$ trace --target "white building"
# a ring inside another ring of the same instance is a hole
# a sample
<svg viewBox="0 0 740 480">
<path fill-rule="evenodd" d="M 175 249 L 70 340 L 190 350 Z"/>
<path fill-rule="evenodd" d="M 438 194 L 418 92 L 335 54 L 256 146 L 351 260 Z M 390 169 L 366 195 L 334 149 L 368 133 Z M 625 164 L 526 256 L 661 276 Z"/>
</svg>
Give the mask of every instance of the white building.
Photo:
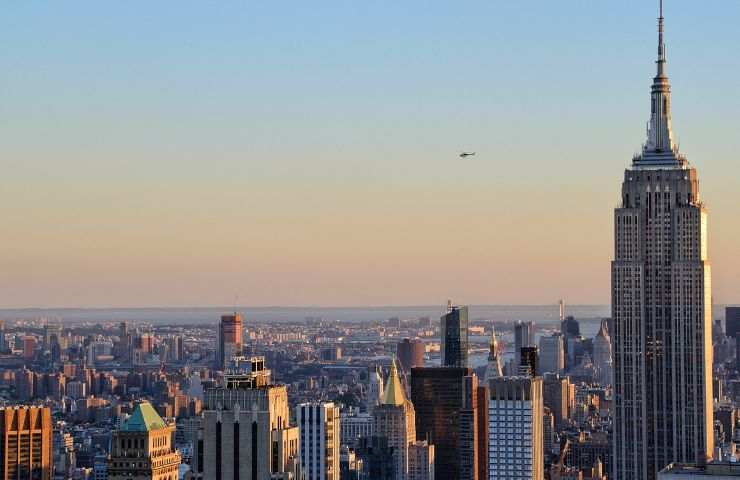
<svg viewBox="0 0 740 480">
<path fill-rule="evenodd" d="M 613 364 L 611 343 L 606 320 L 602 320 L 599 331 L 593 342 L 593 363 L 597 370 L 598 381 L 602 385 L 611 385 L 613 381 Z"/>
<path fill-rule="evenodd" d="M 374 431 L 374 419 L 372 414 L 364 412 L 357 412 L 356 409 L 341 413 L 340 425 L 341 435 L 341 444 L 354 447 L 359 438 L 368 438 L 372 436 Z"/>
<path fill-rule="evenodd" d="M 537 377 L 502 377 L 489 381 L 489 480 L 544 480 L 543 430 L 543 400 L 542 379 Z"/>
<path fill-rule="evenodd" d="M 300 466 L 305 480 L 340 480 L 340 421 L 339 408 L 332 403 L 304 403 L 296 406 L 296 418 L 300 434 Z"/>
</svg>

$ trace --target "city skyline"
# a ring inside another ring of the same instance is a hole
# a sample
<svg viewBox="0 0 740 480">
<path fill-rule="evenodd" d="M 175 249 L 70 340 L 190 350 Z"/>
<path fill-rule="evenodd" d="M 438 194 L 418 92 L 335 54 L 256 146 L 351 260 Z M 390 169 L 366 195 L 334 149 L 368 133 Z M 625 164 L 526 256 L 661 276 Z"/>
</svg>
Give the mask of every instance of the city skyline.
<svg viewBox="0 0 740 480">
<path fill-rule="evenodd" d="M 159 5 L 143 12 L 134 5 L 99 8 L 88 2 L 62 8 L 23 5 L 8 6 L 0 39 L 22 47 L 0 60 L 6 75 L 0 82 L 6 137 L 0 161 L 9 180 L 0 191 L 0 210 L 6 221 L 0 307 L 73 307 L 230 305 L 236 296 L 247 305 L 439 305 L 450 297 L 463 304 L 550 304 L 562 297 L 574 304 L 609 304 L 610 211 L 620 199 L 614 180 L 641 145 L 646 120 L 644 79 L 652 70 L 654 3 L 630 1 L 614 5 L 556 5 L 534 1 L 530 10 L 511 4 L 424 5 L 414 2 L 388 9 L 375 6 L 294 6 L 295 10 L 261 5 L 201 7 L 186 2 L 176 11 Z M 724 15 L 688 1 L 672 1 L 670 29 L 675 119 L 682 146 L 702 172 L 704 199 L 712 206 L 709 247 L 712 252 L 715 304 L 732 303 L 740 297 L 740 265 L 733 255 L 737 210 L 733 154 L 738 148 L 731 122 L 740 97 L 732 75 L 714 75 L 710 92 L 705 71 L 737 70 L 727 49 L 737 38 L 730 20 L 740 5 L 723 5 Z M 456 156 L 462 149 L 479 152 L 463 161 Z M 280 34 L 270 29 L 280 20 Z M 167 17 L 169 30 L 157 21 Z"/>
</svg>

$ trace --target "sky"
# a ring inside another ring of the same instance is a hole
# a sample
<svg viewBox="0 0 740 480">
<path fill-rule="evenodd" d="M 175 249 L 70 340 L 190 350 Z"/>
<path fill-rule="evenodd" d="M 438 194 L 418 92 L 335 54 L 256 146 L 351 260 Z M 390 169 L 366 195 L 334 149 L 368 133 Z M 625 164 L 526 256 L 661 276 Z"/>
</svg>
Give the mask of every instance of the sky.
<svg viewBox="0 0 740 480">
<path fill-rule="evenodd" d="M 562 297 L 570 304 L 609 304 L 613 219 L 623 173 L 644 140 L 656 48 L 656 5 L 649 0 L 415 1 L 151 1 L 91 2 L 7 2 L 0 17 L 0 222 L 0 307 L 251 305 L 371 306 L 444 304 L 448 298 L 467 304 L 552 304 Z M 738 60 L 740 1 L 666 0 L 666 36 L 673 95 L 673 126 L 682 150 L 699 170 L 702 196 L 709 210 L 709 240 L 715 303 L 740 303 L 740 196 L 738 177 L 740 89 Z M 474 157 L 459 159 L 460 151 L 477 151 Z"/>
</svg>

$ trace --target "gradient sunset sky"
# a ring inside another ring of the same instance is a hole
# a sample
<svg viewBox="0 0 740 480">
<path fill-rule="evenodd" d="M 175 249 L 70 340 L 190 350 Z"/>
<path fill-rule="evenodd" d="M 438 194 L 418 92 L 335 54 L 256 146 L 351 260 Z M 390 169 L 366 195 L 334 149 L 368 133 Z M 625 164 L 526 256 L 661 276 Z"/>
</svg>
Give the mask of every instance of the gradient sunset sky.
<svg viewBox="0 0 740 480">
<path fill-rule="evenodd" d="M 243 305 L 441 305 L 448 298 L 467 304 L 551 304 L 564 297 L 571 304 L 609 303 L 613 218 L 623 172 L 644 140 L 656 48 L 656 4 L 651 0 L 432 1 L 248 1 L 6 2 L 0 16 L 0 133 L 0 220 L 0 307 L 231 305 L 237 295 Z M 682 150 L 699 170 L 702 196 L 707 205 L 715 303 L 740 303 L 740 133 L 739 1 L 666 0 L 669 71 L 673 88 L 673 126 Z M 476 157 L 457 158 L 462 150 L 477 151 Z"/>
</svg>

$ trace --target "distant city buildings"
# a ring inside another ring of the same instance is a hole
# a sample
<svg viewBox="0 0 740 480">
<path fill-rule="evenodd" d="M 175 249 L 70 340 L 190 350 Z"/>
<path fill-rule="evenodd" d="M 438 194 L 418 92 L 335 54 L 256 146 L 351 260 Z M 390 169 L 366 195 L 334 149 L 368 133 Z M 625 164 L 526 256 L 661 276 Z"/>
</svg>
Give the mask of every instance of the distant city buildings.
<svg viewBox="0 0 740 480">
<path fill-rule="evenodd" d="M 2 433 L 0 440 L 0 452 L 2 452 L 2 461 L 0 461 L 0 473 L 3 479 L 14 480 L 51 480 L 53 466 L 52 443 L 52 428 L 50 409 L 42 407 L 33 407 L 20 406 L 0 408 L 0 426 Z"/>
<path fill-rule="evenodd" d="M 565 367 L 565 354 L 563 338 L 562 334 L 557 333 L 550 336 L 541 336 L 539 343 L 540 373 L 562 373 Z"/>
</svg>

